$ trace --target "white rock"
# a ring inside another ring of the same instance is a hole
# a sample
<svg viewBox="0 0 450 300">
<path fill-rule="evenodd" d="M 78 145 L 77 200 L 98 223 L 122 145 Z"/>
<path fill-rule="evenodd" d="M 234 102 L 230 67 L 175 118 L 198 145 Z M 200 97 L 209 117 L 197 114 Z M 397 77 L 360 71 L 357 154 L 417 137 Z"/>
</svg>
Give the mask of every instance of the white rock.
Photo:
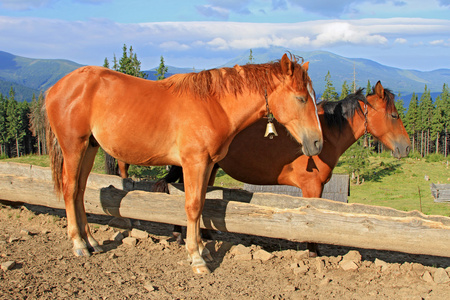
<svg viewBox="0 0 450 300">
<path fill-rule="evenodd" d="M 274 255 L 266 251 L 261 249 L 261 250 L 256 251 L 253 255 L 253 259 L 258 259 L 264 262 L 269 260 L 274 257 Z"/>
<path fill-rule="evenodd" d="M 6 262 L 5 262 L 1 264 L 1 268 L 3 271 L 7 271 L 12 269 L 15 265 L 15 261 L 8 261 Z"/>
<path fill-rule="evenodd" d="M 123 239 L 122 242 L 124 244 L 132 246 L 136 246 L 137 244 L 137 239 L 133 237 L 127 237 Z"/>
<path fill-rule="evenodd" d="M 141 230 L 134 228 L 131 231 L 131 232 L 130 236 L 139 239 L 147 239 L 149 235 L 148 234 L 146 231 Z"/>
<path fill-rule="evenodd" d="M 353 270 L 357 270 L 358 269 L 358 265 L 354 262 L 350 260 L 341 260 L 343 261 L 339 262 L 339 266 L 345 271 Z"/>
<path fill-rule="evenodd" d="M 433 279 L 434 277 L 434 282 L 438 283 L 439 284 L 446 283 L 450 282 L 450 279 L 445 269 L 441 268 L 438 268 L 434 274 Z"/>
</svg>

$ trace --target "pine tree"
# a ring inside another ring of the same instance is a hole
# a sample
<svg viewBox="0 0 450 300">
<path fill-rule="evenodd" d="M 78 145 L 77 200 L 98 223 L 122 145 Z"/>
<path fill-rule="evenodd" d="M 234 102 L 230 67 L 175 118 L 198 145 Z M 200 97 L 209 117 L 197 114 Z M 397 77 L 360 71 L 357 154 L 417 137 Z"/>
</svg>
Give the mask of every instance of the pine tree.
<svg viewBox="0 0 450 300">
<path fill-rule="evenodd" d="M 43 112 L 42 114 L 44 103 L 44 97 L 41 92 L 37 100 L 34 94 L 30 105 L 30 115 L 29 113 L 30 131 L 32 132 L 33 136 L 37 137 L 37 146 L 39 155 L 45 154 L 47 153 L 45 139 L 46 141 L 45 118 Z"/>
<path fill-rule="evenodd" d="M 427 87 L 427 85 L 425 85 L 424 93 L 422 95 L 419 102 L 419 111 L 420 121 L 419 125 L 421 133 L 421 153 L 422 157 L 423 157 L 429 154 L 430 135 L 431 129 L 431 119 L 433 114 L 434 108 L 432 100 L 430 91 Z"/>
<path fill-rule="evenodd" d="M 405 119 L 405 115 L 406 109 L 404 106 L 404 102 L 402 98 L 401 97 L 401 93 L 399 93 L 395 101 L 395 106 L 399 115 L 400 119 L 403 120 Z"/>
<path fill-rule="evenodd" d="M 338 95 L 331 81 L 331 77 L 330 72 L 329 70 L 326 76 L 325 75 L 325 80 L 326 84 L 324 94 L 323 92 L 322 99 L 324 100 L 333 101 L 337 101 L 338 99 Z"/>
<path fill-rule="evenodd" d="M 372 87 L 369 79 L 366 87 L 366 96 L 372 93 Z"/>
<path fill-rule="evenodd" d="M 113 56 L 113 67 L 112 69 L 116 71 L 119 71 L 119 67 L 117 59 L 115 53 Z"/>
<path fill-rule="evenodd" d="M 347 149 L 343 156 L 346 162 L 345 167 L 348 173 L 351 174 L 351 178 L 357 183 L 355 184 L 360 184 L 364 177 L 367 172 L 369 164 L 369 149 L 364 147 L 362 139 L 358 139 L 354 144 Z"/>
<path fill-rule="evenodd" d="M 443 128 L 442 132 L 443 138 L 443 153 L 446 158 L 448 156 L 449 142 L 449 138 L 450 116 L 450 92 L 447 84 L 444 84 L 443 87 L 442 92 L 439 97 L 440 101 L 442 102 L 440 105 L 440 110 L 442 119 L 441 120 Z"/>
<path fill-rule="evenodd" d="M 435 153 L 439 153 L 439 141 L 441 132 L 444 130 L 445 124 L 445 104 L 443 100 L 440 96 L 438 96 L 435 103 L 436 107 L 431 119 L 431 139 L 435 140 Z"/>
<path fill-rule="evenodd" d="M 6 153 L 6 143 L 8 142 L 7 133 L 7 98 L 5 97 L 0 93 L 0 157 L 2 157 L 7 154 Z"/>
<path fill-rule="evenodd" d="M 408 109 L 407 113 L 404 120 L 404 125 L 408 134 L 409 134 L 410 138 L 412 138 L 412 148 L 413 153 L 416 149 L 416 142 L 417 144 L 416 134 L 419 129 L 419 116 L 418 99 L 415 93 L 413 93 Z"/>
<path fill-rule="evenodd" d="M 250 49 L 249 60 L 250 61 L 247 63 L 252 64 L 254 63 L 254 59 L 252 51 L 252 49 Z"/>
<path fill-rule="evenodd" d="M 8 141 L 13 140 L 15 141 L 16 155 L 20 157 L 20 150 L 19 146 L 21 140 L 25 134 L 25 133 L 21 131 L 22 127 L 22 120 L 20 111 L 18 103 L 15 99 L 15 93 L 13 88 L 11 87 L 8 100 L 6 112 L 7 126 L 6 130 L 7 132 L 7 137 Z"/>
<path fill-rule="evenodd" d="M 109 62 L 107 58 L 105 58 L 104 61 L 103 67 L 109 68 Z"/>
<path fill-rule="evenodd" d="M 147 78 L 147 74 L 140 70 L 141 64 L 133 50 L 132 46 L 128 49 L 125 43 L 123 46 L 123 52 L 122 56 L 118 62 L 114 53 L 113 60 L 113 65 L 112 69 L 119 72 L 137 77 L 143 78 Z M 106 57 L 105 59 L 104 64 L 105 67 L 109 67 L 109 63 Z"/>
<path fill-rule="evenodd" d="M 341 93 L 339 99 L 340 100 L 344 99 L 346 97 L 350 94 L 350 91 L 346 81 L 344 81 L 341 91 Z"/>
<path fill-rule="evenodd" d="M 164 59 L 162 55 L 160 59 L 160 64 L 155 75 L 157 76 L 157 80 L 160 80 L 165 79 L 165 75 L 168 71 L 168 67 L 165 66 Z"/>
</svg>

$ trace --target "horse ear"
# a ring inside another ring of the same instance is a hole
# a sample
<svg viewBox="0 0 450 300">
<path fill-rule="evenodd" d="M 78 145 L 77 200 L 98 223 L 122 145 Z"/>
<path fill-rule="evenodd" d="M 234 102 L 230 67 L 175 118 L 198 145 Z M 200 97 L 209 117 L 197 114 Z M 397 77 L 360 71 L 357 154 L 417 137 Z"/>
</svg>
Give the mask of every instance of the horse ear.
<svg viewBox="0 0 450 300">
<path fill-rule="evenodd" d="M 284 74 L 291 76 L 293 73 L 293 66 L 294 68 L 292 61 L 288 58 L 287 54 L 285 54 L 282 56 L 281 63 L 281 67 Z"/>
<path fill-rule="evenodd" d="M 385 96 L 384 88 L 383 87 L 380 81 L 378 81 L 375 87 L 375 92 L 377 95 L 379 97 L 383 99 Z"/>
<path fill-rule="evenodd" d="M 240 75 L 242 71 L 242 67 L 240 65 L 236 64 L 234 67 L 235 71 L 236 70 Z"/>
<path fill-rule="evenodd" d="M 306 62 L 302 65 L 303 69 L 307 72 L 309 68 L 309 62 L 310 61 Z"/>
</svg>

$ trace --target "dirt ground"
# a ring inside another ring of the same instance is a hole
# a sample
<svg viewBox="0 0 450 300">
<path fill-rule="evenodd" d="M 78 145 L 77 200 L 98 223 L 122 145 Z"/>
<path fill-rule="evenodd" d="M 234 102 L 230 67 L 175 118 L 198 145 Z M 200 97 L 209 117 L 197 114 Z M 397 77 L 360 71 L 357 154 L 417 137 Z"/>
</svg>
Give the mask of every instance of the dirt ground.
<svg viewBox="0 0 450 300">
<path fill-rule="evenodd" d="M 89 221 L 95 237 L 104 245 L 105 252 L 86 258 L 72 255 L 71 244 L 67 237 L 65 211 L 30 205 L 0 205 L 0 299 L 321 299 L 450 299 L 450 258 L 435 257 L 325 245 L 321 246 L 322 256 L 309 259 L 305 244 L 245 235 L 215 232 L 208 244 L 215 262 L 208 264 L 213 273 L 207 275 L 193 275 L 188 263 L 186 250 L 171 237 L 172 225 L 132 220 L 134 230 L 117 229 L 108 225 L 112 217 L 89 215 Z"/>
</svg>

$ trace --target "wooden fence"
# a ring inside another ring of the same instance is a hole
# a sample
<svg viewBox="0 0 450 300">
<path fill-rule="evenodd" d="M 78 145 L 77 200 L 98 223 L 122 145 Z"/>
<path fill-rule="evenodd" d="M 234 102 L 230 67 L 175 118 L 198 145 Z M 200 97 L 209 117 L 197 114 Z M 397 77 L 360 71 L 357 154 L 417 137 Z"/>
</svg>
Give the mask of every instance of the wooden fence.
<svg viewBox="0 0 450 300">
<path fill-rule="evenodd" d="M 416 211 L 404 212 L 389 208 L 357 204 L 349 204 L 324 199 L 296 197 L 266 193 L 251 193 L 246 191 L 209 187 L 207 194 L 207 200 L 202 214 L 201 227 L 211 229 L 285 239 L 300 242 L 312 242 L 375 249 L 450 257 L 450 218 L 441 216 L 428 216 Z M 183 186 L 178 184 L 170 185 L 170 194 L 147 192 L 152 183 L 123 180 L 116 176 L 91 174 L 85 194 L 85 208 L 88 213 L 116 216 L 186 226 Z M 7 163 L 0 163 L 0 199 L 64 209 L 64 202 L 53 194 L 53 186 L 49 169 L 35 166 Z"/>
</svg>

